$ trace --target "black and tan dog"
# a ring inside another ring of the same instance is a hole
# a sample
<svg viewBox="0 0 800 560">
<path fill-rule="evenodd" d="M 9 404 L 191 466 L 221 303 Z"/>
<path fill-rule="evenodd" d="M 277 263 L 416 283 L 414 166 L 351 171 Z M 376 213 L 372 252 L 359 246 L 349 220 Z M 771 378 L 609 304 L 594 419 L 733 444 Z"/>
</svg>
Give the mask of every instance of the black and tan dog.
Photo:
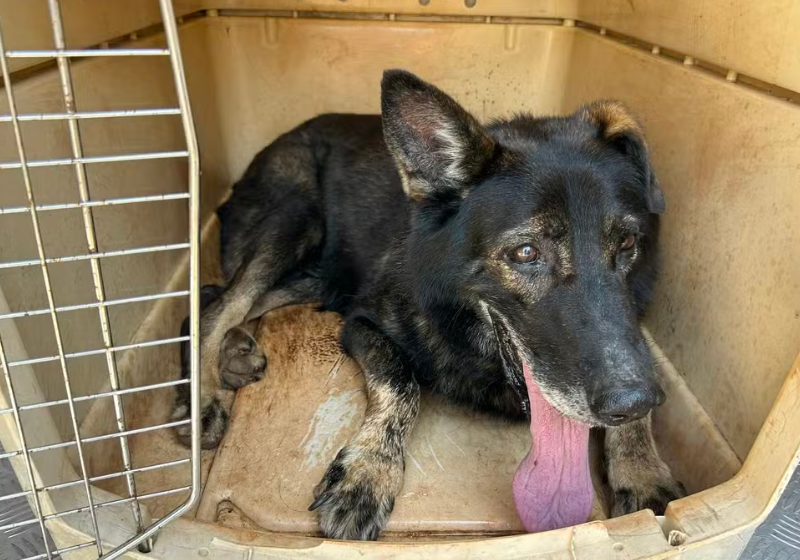
<svg viewBox="0 0 800 560">
<path fill-rule="evenodd" d="M 375 539 L 386 523 L 403 483 L 405 445 L 418 413 L 420 389 L 432 390 L 450 401 L 510 419 L 524 420 L 527 413 L 521 362 L 528 363 L 545 398 L 563 415 L 606 430 L 605 453 L 610 487 L 615 492 L 614 515 L 650 507 L 658 513 L 684 490 L 655 452 L 648 412 L 664 400 L 639 323 L 655 283 L 658 222 L 665 203 L 653 177 L 642 130 L 619 102 L 596 102 L 567 117 L 539 118 L 523 115 L 483 126 L 446 94 L 405 71 L 386 71 L 382 84 L 382 116 L 322 115 L 279 137 L 256 157 L 220 209 L 222 265 L 227 287 L 204 287 L 201 326 L 203 448 L 215 448 L 225 432 L 234 390 L 265 375 L 267 360 L 244 325 L 277 306 L 316 301 L 344 316 L 343 347 L 363 368 L 370 400 L 362 428 L 335 458 L 314 494 L 322 534 L 342 539 Z M 187 393 L 178 394 L 174 418 L 187 417 Z"/>
</svg>

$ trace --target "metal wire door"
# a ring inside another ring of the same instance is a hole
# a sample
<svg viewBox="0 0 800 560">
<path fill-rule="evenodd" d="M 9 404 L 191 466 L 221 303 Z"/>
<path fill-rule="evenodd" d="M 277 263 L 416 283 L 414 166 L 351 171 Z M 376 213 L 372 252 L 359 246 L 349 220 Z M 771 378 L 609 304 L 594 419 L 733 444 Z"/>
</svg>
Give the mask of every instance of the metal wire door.
<svg viewBox="0 0 800 560">
<path fill-rule="evenodd" d="M 25 559 L 56 558 L 75 550 L 96 551 L 96 558 L 115 558 L 137 545 L 145 552 L 155 532 L 193 506 L 199 494 L 200 472 L 198 432 L 199 360 L 198 348 L 199 208 L 199 166 L 196 140 L 184 75 L 175 17 L 170 0 L 159 0 L 167 48 L 109 48 L 67 49 L 59 0 L 48 0 L 54 50 L 6 50 L 2 34 L 4 22 L 0 18 L 0 64 L 9 114 L 0 114 L 0 123 L 11 124 L 19 160 L 0 162 L 0 170 L 17 170 L 22 176 L 27 204 L 0 208 L 0 218 L 11 215 L 28 215 L 38 254 L 37 258 L 0 263 L 0 269 L 39 268 L 46 293 L 47 308 L 19 309 L 0 314 L 0 322 L 35 316 L 49 316 L 58 354 L 17 360 L 9 359 L 6 341 L 0 337 L 0 365 L 3 371 L 3 392 L 8 406 L 0 408 L 0 416 L 11 415 L 19 447 L 0 451 L 0 460 L 15 460 L 21 489 L 3 496 L 0 488 L 0 503 L 26 499 L 34 513 L 31 517 L 0 525 L 0 531 L 12 531 L 39 526 L 45 551 Z M 75 96 L 72 63 L 76 57 L 140 57 L 169 57 L 177 102 L 177 107 L 104 111 L 79 111 Z M 189 224 L 185 242 L 102 251 L 98 242 L 95 211 L 102 206 L 153 203 L 166 200 L 184 200 Z M 186 146 L 185 150 L 86 156 L 81 135 L 82 123 L 91 120 L 142 117 L 180 117 Z M 186 191 L 110 199 L 92 199 L 88 168 L 94 164 L 151 160 L 182 157 L 188 164 L 188 182 Z M 189 252 L 189 289 L 109 300 L 103 276 L 103 261 L 160 251 Z M 110 307 L 180 297 L 189 298 L 191 333 L 187 337 L 171 337 L 116 345 L 109 314 Z M 188 340 L 191 348 L 191 377 L 135 387 L 121 387 L 117 363 L 123 353 L 148 346 L 175 344 Z M 63 113 L 19 113 L 9 60 L 23 58 L 55 59 L 63 100 Z M 191 388 L 191 419 L 130 430 L 123 403 L 125 395 L 173 387 L 187 382 Z M 129 436 L 151 430 L 163 430 L 190 423 L 193 433 L 191 456 L 183 460 L 135 467 L 131 460 Z M 49 256 L 42 238 L 40 215 L 73 209 L 81 212 L 86 249 L 81 255 Z M 15 386 L 14 368 L 50 362 L 59 365 L 65 397 L 57 400 L 22 404 Z M 71 157 L 46 159 L 28 157 L 22 126 L 31 121 L 60 121 L 67 124 Z M 59 263 L 83 261 L 90 264 L 95 301 L 69 305 L 58 305 L 51 267 Z M 52 167 L 72 167 L 80 202 L 45 204 L 37 203 L 31 170 Z M 27 411 L 46 409 L 66 405 L 71 421 L 71 440 L 36 446 L 29 445 L 31 426 L 25 424 L 23 416 Z M 102 334 L 103 347 L 69 353 L 64 346 L 61 324 L 64 314 L 95 309 Z M 43 486 L 36 473 L 36 460 L 49 450 L 68 448 L 75 453 L 79 478 Z M 76 406 L 103 398 L 113 399 L 116 432 L 82 438 Z M 75 395 L 73 359 L 88 356 L 105 356 L 108 390 L 88 395 Z M 137 494 L 136 473 L 178 465 L 191 469 L 191 484 L 146 495 Z M 48 522 L 79 514 L 90 516 L 91 539 L 57 550 L 48 537 Z M 104 542 L 104 526 L 97 513 L 104 507 L 129 503 L 133 525 L 130 539 L 111 550 Z M 123 467 L 118 473 L 91 474 L 84 447 L 91 442 L 117 439 Z M 186 500 L 172 512 L 151 524 L 143 515 L 141 501 L 161 494 L 185 492 Z M 86 503 L 64 511 L 46 511 L 44 493 L 72 487 L 84 489 Z M 98 502 L 93 492 L 93 483 L 116 477 L 124 477 L 128 495 L 112 501 Z"/>
</svg>

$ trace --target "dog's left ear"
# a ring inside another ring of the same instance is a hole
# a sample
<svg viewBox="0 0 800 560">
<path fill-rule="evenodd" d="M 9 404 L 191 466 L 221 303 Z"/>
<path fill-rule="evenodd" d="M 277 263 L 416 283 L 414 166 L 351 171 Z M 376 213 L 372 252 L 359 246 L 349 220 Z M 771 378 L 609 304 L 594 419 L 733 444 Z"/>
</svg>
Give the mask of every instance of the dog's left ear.
<svg viewBox="0 0 800 560">
<path fill-rule="evenodd" d="M 463 197 L 471 184 L 483 170 L 494 154 L 495 143 L 478 121 L 447 94 L 407 72 L 400 70 L 389 70 L 384 73 L 382 83 L 382 115 L 385 140 L 395 160 L 407 195 L 414 201 L 443 200 Z"/>
<path fill-rule="evenodd" d="M 624 154 L 631 158 L 641 173 L 644 183 L 647 187 L 646 197 L 649 211 L 655 214 L 662 214 L 665 210 L 665 202 L 663 193 L 659 187 L 650 162 L 649 153 L 643 130 L 636 119 L 624 104 L 617 100 L 595 102 L 579 109 L 578 115 L 597 127 L 599 137 L 610 143 Z"/>
</svg>

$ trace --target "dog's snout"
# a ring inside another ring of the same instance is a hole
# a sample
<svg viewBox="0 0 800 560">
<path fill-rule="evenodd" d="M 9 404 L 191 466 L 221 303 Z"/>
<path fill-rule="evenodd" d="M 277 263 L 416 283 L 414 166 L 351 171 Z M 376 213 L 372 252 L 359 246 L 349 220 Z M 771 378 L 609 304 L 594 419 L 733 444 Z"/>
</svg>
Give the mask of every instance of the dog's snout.
<svg viewBox="0 0 800 560">
<path fill-rule="evenodd" d="M 643 417 L 652 409 L 662 404 L 666 398 L 662 389 L 656 384 L 651 385 L 621 386 L 598 392 L 592 403 L 595 415 L 603 422 L 609 425 L 620 425 Z"/>
</svg>

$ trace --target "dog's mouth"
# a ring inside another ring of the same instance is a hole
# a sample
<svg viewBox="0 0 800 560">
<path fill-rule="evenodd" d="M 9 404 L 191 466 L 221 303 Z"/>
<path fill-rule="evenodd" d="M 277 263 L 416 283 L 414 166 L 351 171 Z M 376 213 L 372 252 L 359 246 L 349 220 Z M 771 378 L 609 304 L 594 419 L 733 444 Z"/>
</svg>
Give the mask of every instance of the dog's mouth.
<svg viewBox="0 0 800 560">
<path fill-rule="evenodd" d="M 530 416 L 531 450 L 519 466 L 514 478 L 513 489 L 517 512 L 527 532 L 537 532 L 580 524 L 588 521 L 592 509 L 594 494 L 589 467 L 588 454 L 589 426 L 578 422 L 562 414 L 545 398 L 533 374 L 533 369 L 515 342 L 511 331 L 500 317 L 490 311 L 503 362 L 503 368 L 510 384 L 519 395 L 524 412 Z"/>
</svg>

